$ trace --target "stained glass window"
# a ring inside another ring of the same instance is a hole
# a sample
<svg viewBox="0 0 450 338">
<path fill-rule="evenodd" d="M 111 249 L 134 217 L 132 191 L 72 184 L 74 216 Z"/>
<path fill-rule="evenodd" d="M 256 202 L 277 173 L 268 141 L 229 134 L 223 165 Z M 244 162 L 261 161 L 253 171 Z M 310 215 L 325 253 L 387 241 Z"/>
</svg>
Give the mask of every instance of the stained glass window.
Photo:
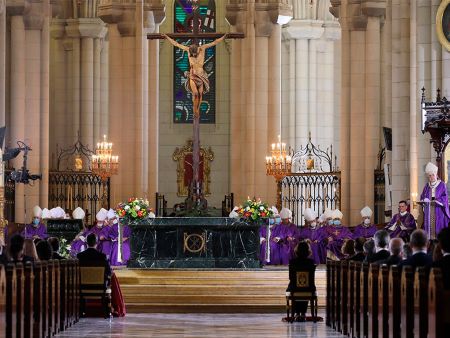
<svg viewBox="0 0 450 338">
<path fill-rule="evenodd" d="M 189 66 L 188 53 L 178 48 L 173 48 L 174 58 L 174 92 L 173 119 L 174 123 L 192 123 L 193 119 L 192 98 L 191 94 L 187 92 L 184 85 L 186 81 L 186 77 L 185 72 L 189 72 Z M 215 47 L 210 47 L 205 52 L 205 59 L 204 68 L 208 76 L 210 84 L 210 91 L 204 94 L 200 108 L 200 123 L 209 124 L 215 123 L 215 55 Z M 193 20 L 192 5 L 189 0 L 176 0 L 174 8 L 174 32 L 181 33 L 192 32 Z M 215 7 L 215 0 L 199 0 L 200 9 L 199 22 L 200 32 L 216 32 Z M 179 43 L 189 45 L 193 41 L 182 39 L 178 39 Z M 199 44 L 206 44 L 214 40 L 199 40 Z"/>
</svg>

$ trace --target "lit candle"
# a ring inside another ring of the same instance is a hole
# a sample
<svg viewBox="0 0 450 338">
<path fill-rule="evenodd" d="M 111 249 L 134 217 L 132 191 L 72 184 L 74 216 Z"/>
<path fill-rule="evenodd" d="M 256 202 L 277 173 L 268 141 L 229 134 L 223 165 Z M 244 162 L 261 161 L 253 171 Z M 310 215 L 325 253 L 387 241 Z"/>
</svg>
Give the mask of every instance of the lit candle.
<svg viewBox="0 0 450 338">
<path fill-rule="evenodd" d="M 272 148 L 273 151 L 275 148 L 275 144 L 273 142 L 271 146 Z"/>
</svg>

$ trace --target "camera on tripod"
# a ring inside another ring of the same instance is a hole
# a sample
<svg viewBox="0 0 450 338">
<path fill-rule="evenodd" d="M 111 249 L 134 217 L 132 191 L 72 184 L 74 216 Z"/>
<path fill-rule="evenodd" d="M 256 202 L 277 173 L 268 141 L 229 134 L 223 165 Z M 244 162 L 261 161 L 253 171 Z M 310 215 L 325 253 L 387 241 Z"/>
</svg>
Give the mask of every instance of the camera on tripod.
<svg viewBox="0 0 450 338">
<path fill-rule="evenodd" d="M 8 180 L 13 181 L 16 183 L 30 184 L 30 181 L 41 180 L 42 178 L 42 174 L 31 174 L 27 168 L 27 164 L 28 152 L 32 150 L 28 145 L 21 141 L 17 141 L 18 147 L 16 148 L 5 149 L 1 161 L 8 161 L 13 159 L 19 155 L 21 151 L 24 153 L 23 158 L 23 163 L 21 168 L 13 171 L 9 174 Z M 3 142 L 5 134 L 6 127 L 0 127 L 0 146 L 3 151 Z"/>
</svg>

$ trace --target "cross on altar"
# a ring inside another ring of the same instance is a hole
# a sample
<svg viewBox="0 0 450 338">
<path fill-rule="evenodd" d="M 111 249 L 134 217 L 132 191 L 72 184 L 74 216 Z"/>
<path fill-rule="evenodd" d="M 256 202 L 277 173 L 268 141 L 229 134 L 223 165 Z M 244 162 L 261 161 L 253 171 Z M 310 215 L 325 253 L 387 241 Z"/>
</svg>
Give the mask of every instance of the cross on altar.
<svg viewBox="0 0 450 338">
<path fill-rule="evenodd" d="M 200 8 L 198 4 L 198 0 L 187 0 L 192 6 L 192 31 L 185 33 L 172 33 L 164 34 L 154 33 L 146 35 L 148 39 L 166 39 L 173 45 L 188 53 L 190 69 L 186 74 L 187 79 L 185 86 L 186 90 L 191 93 L 193 106 L 193 147 L 192 156 L 193 180 L 189 189 L 191 197 L 195 202 L 202 194 L 202 188 L 200 184 L 199 172 L 200 156 L 200 137 L 199 133 L 200 123 L 200 106 L 202 102 L 203 94 L 209 91 L 209 86 L 208 75 L 204 69 L 205 53 L 206 49 L 214 46 L 225 39 L 240 39 L 244 38 L 244 33 L 223 33 L 201 32 L 199 27 L 203 24 L 200 18 Z M 208 9 L 205 19 L 204 25 L 211 26 L 215 20 L 214 13 L 211 9 Z M 203 39 L 214 39 L 213 42 L 203 45 L 199 45 L 198 41 Z M 175 40 L 193 40 L 189 45 L 183 45 Z"/>
</svg>

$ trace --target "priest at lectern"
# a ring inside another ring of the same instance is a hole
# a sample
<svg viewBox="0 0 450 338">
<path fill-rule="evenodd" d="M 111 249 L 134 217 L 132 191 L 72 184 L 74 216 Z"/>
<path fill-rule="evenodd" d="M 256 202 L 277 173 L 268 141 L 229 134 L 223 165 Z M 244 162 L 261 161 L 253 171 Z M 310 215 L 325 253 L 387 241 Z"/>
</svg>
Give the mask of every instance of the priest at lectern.
<svg viewBox="0 0 450 338">
<path fill-rule="evenodd" d="M 428 238 L 435 239 L 440 231 L 447 226 L 450 219 L 450 214 L 449 210 L 447 189 L 444 181 L 439 180 L 437 175 L 438 167 L 431 162 L 426 165 L 425 171 L 428 177 L 428 183 L 426 184 L 420 197 L 424 215 L 424 229 L 428 236 Z"/>
</svg>

